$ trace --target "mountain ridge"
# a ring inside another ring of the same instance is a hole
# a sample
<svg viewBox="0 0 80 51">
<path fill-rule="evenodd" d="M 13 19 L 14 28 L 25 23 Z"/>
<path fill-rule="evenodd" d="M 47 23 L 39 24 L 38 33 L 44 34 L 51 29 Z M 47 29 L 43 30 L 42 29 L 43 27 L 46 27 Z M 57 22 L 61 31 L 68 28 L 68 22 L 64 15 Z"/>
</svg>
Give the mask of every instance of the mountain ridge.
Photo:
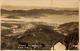
<svg viewBox="0 0 80 51">
<path fill-rule="evenodd" d="M 40 15 L 49 14 L 65 14 L 70 15 L 75 14 L 73 15 L 78 15 L 78 11 L 74 11 L 64 10 L 63 11 L 59 10 L 59 11 L 52 9 L 37 9 L 25 10 L 14 10 L 8 11 L 10 10 L 1 9 L 2 16 L 4 14 L 6 14 L 18 16 L 31 16 L 36 15 L 36 16 Z"/>
</svg>

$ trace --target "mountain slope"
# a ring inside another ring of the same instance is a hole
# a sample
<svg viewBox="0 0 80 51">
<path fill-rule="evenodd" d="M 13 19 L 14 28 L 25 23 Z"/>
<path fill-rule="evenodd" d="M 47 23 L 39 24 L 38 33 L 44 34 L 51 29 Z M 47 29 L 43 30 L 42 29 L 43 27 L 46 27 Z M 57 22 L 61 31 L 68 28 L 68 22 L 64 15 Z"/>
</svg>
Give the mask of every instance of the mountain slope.
<svg viewBox="0 0 80 51">
<path fill-rule="evenodd" d="M 61 25 L 58 27 L 61 32 L 69 34 L 70 33 L 76 29 L 79 29 L 79 22 L 68 22 L 70 23 L 65 23 Z"/>
</svg>

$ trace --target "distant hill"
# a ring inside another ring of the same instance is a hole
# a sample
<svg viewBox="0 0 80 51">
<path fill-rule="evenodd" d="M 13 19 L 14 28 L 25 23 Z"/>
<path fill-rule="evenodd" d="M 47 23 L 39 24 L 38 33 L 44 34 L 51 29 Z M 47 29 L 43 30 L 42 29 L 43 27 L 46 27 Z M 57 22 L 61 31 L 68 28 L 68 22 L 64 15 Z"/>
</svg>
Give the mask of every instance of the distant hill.
<svg viewBox="0 0 80 51">
<path fill-rule="evenodd" d="M 9 11 L 11 10 L 1 9 L 1 11 L 2 15 L 6 14 L 10 15 L 19 16 L 44 16 L 46 14 L 61 14 L 70 15 L 75 14 L 73 15 L 78 15 L 78 11 L 76 11 L 74 10 L 75 11 L 70 10 L 72 11 L 68 10 L 60 10 L 48 9 L 37 9 L 25 10 L 13 10 Z"/>
</svg>

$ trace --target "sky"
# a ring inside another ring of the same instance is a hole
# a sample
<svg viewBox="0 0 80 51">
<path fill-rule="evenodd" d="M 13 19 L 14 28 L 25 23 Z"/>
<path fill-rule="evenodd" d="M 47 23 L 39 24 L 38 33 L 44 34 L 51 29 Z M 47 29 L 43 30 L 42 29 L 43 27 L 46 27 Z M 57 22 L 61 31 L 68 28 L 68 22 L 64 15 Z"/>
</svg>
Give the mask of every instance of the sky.
<svg viewBox="0 0 80 51">
<path fill-rule="evenodd" d="M 52 7 L 65 8 L 78 8 L 78 1 L 80 0 L 2 0 L 2 5 L 7 5 L 20 6 L 34 6 L 37 7 L 35 6 L 40 7 Z"/>
</svg>

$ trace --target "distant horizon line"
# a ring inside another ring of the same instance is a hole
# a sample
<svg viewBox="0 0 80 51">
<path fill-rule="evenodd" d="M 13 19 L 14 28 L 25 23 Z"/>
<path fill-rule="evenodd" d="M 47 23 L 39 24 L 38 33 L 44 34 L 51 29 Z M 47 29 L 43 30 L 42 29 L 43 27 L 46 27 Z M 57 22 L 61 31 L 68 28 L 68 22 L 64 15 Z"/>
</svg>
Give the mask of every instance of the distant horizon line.
<svg viewBox="0 0 80 51">
<path fill-rule="evenodd" d="M 13 9 L 14 8 L 15 9 L 22 9 L 20 8 L 24 9 L 28 8 L 26 9 L 31 8 L 36 8 L 40 9 L 38 8 L 48 9 L 52 9 L 65 10 L 79 10 L 79 8 L 71 8 L 63 7 L 65 8 L 61 7 L 53 7 L 49 6 L 51 7 L 47 6 L 49 7 L 45 6 L 22 6 L 10 5 L 1 5 L 1 8 Z M 12 7 L 12 8 L 11 8 L 11 7 Z"/>
</svg>

